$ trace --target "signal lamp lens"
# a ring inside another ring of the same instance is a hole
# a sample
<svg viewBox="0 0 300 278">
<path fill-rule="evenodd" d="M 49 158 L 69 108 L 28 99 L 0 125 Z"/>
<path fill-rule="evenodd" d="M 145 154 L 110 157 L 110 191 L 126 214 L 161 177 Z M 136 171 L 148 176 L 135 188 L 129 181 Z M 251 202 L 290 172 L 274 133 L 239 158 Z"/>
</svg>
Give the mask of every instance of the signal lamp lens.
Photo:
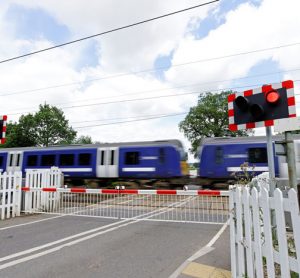
<svg viewBox="0 0 300 278">
<path fill-rule="evenodd" d="M 238 96 L 235 100 L 235 103 L 239 109 L 243 111 L 247 111 L 248 110 L 249 102 L 247 98 L 246 100 L 246 98 L 242 96 Z"/>
<path fill-rule="evenodd" d="M 251 114 L 255 120 L 259 120 L 264 114 L 264 110 L 262 106 L 258 104 L 253 104 L 252 106 L 251 104 L 250 111 Z"/>
<path fill-rule="evenodd" d="M 280 95 L 277 91 L 273 90 L 271 91 L 266 94 L 266 98 L 267 102 L 271 104 L 275 104 L 279 101 L 280 97 Z"/>
</svg>

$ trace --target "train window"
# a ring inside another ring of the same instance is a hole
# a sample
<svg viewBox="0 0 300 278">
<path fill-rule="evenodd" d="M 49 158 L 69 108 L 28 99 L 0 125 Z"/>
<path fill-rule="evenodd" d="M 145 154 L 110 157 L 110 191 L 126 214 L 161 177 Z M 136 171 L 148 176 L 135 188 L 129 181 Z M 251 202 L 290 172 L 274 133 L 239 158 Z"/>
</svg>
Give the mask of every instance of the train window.
<svg viewBox="0 0 300 278">
<path fill-rule="evenodd" d="M 134 165 L 139 164 L 139 152 L 126 152 L 125 157 L 125 164 L 130 165 Z"/>
<path fill-rule="evenodd" d="M 101 158 L 100 165 L 105 165 L 105 152 L 103 149 L 101 152 Z"/>
<path fill-rule="evenodd" d="M 4 166 L 3 165 L 4 156 L 3 158 L 3 156 L 0 156 L 0 167 Z"/>
<path fill-rule="evenodd" d="M 114 160 L 115 150 L 111 150 L 111 158 L 110 165 L 114 165 Z"/>
<path fill-rule="evenodd" d="M 215 154 L 215 163 L 218 164 L 223 164 L 223 157 L 224 159 L 223 148 L 221 147 L 216 147 Z"/>
<path fill-rule="evenodd" d="M 165 162 L 165 150 L 163 148 L 159 148 L 159 163 L 162 164 Z"/>
<path fill-rule="evenodd" d="M 20 154 L 17 154 L 16 165 L 16 166 L 20 166 Z"/>
<path fill-rule="evenodd" d="M 70 166 L 74 165 L 74 154 L 61 154 L 59 158 L 59 165 L 64 166 Z"/>
<path fill-rule="evenodd" d="M 250 148 L 249 147 L 248 152 L 249 163 L 267 163 L 267 149 L 265 148 Z"/>
<path fill-rule="evenodd" d="M 30 166 L 37 166 L 38 158 L 38 156 L 36 155 L 29 155 L 27 159 L 27 165 Z"/>
<path fill-rule="evenodd" d="M 55 155 L 42 155 L 41 162 L 41 166 L 54 166 L 55 164 Z"/>
<path fill-rule="evenodd" d="M 10 154 L 9 159 L 9 166 L 12 167 L 13 165 L 13 154 Z"/>
<path fill-rule="evenodd" d="M 82 153 L 80 154 L 79 155 L 79 165 L 82 166 L 86 165 L 90 165 L 91 159 L 91 154 L 89 153 Z"/>
</svg>

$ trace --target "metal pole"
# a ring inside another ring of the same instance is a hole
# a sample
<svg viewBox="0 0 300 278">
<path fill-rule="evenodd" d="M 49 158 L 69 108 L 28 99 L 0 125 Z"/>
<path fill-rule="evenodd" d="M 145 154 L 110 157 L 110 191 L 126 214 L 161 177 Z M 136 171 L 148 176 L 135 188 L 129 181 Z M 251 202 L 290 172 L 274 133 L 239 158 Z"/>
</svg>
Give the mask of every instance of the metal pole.
<svg viewBox="0 0 300 278">
<path fill-rule="evenodd" d="M 292 135 L 290 131 L 286 131 L 285 134 L 286 148 L 287 158 L 287 162 L 289 181 L 289 187 L 294 189 L 297 190 L 297 181 L 296 166 L 295 153 L 294 148 L 294 144 L 292 139 Z"/>
<path fill-rule="evenodd" d="M 266 127 L 267 143 L 267 147 L 268 165 L 269 170 L 270 186 L 270 196 L 272 196 L 274 195 L 275 185 L 275 171 L 274 160 L 274 156 L 272 140 L 272 134 L 271 127 Z"/>
</svg>

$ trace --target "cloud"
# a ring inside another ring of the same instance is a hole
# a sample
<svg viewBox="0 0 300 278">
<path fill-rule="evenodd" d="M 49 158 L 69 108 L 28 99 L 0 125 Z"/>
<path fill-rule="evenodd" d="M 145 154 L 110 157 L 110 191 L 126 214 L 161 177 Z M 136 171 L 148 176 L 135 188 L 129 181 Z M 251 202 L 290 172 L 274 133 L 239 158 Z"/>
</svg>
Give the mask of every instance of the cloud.
<svg viewBox="0 0 300 278">
<path fill-rule="evenodd" d="M 212 5 L 104 36 L 90 41 L 64 47 L 10 63 L 0 64 L 0 94 L 23 91 L 62 84 L 75 83 L 71 86 L 65 86 L 27 93 L 2 97 L 0 105 L 1 111 L 24 111 L 37 109 L 39 104 L 46 102 L 61 107 L 130 99 L 164 95 L 229 87 L 237 84 L 229 79 L 246 76 L 260 64 L 270 62 L 270 72 L 300 67 L 297 58 L 300 46 L 297 46 L 198 63 L 193 63 L 183 66 L 176 65 L 210 58 L 297 42 L 300 34 L 300 24 L 298 18 L 300 4 L 299 0 L 286 0 L 284 4 L 279 0 L 263 0 L 258 6 L 249 2 L 239 4 L 229 11 L 217 11 L 218 5 Z M 45 37 L 34 39 L 18 37 L 16 26 L 18 22 L 11 22 L 5 15 L 11 4 L 18 5 L 28 9 L 44 10 L 57 24 L 67 29 L 71 40 L 93 34 L 198 4 L 199 1 L 181 1 L 177 0 L 155 1 L 151 0 L 107 1 L 58 1 L 13 0 L 0 2 L 0 36 L 7 39 L 0 41 L 0 60 L 53 45 L 50 38 Z M 181 113 L 197 104 L 197 94 L 191 95 L 120 103 L 70 108 L 62 108 L 71 123 L 112 118 L 125 118 L 149 115 Z M 109 142 L 140 140 L 156 140 L 174 137 L 183 140 L 188 148 L 188 142 L 178 130 L 178 124 L 185 116 L 178 116 L 170 118 L 78 129 L 79 134 L 92 136 L 93 140 Z M 165 71 L 165 79 L 159 79 L 151 72 L 108 78 L 119 74 L 134 72 L 152 68 L 159 57 L 169 57 L 172 66 Z M 200 38 L 194 31 L 203 28 L 208 28 L 205 19 L 219 14 L 222 16 L 218 25 L 206 30 Z M 266 82 L 282 78 L 300 79 L 300 71 L 266 77 Z M 188 85 L 204 83 L 228 79 L 230 81 L 188 87 Z M 84 82 L 89 79 L 102 79 L 94 82 Z M 243 80 L 239 83 L 246 86 L 249 81 Z M 10 119 L 16 120 L 19 115 L 11 115 Z M 89 124 L 83 123 L 76 126 Z"/>
</svg>

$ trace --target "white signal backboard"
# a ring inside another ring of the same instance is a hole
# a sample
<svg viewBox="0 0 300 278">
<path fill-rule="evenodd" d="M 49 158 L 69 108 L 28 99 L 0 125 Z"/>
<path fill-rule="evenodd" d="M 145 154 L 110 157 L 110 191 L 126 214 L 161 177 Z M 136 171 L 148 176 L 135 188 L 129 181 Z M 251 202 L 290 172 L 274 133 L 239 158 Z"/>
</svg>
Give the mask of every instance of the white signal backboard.
<svg viewBox="0 0 300 278">
<path fill-rule="evenodd" d="M 274 131 L 277 132 L 282 132 L 289 131 L 300 130 L 300 117 L 293 117 L 291 118 L 287 118 L 274 120 Z"/>
</svg>

